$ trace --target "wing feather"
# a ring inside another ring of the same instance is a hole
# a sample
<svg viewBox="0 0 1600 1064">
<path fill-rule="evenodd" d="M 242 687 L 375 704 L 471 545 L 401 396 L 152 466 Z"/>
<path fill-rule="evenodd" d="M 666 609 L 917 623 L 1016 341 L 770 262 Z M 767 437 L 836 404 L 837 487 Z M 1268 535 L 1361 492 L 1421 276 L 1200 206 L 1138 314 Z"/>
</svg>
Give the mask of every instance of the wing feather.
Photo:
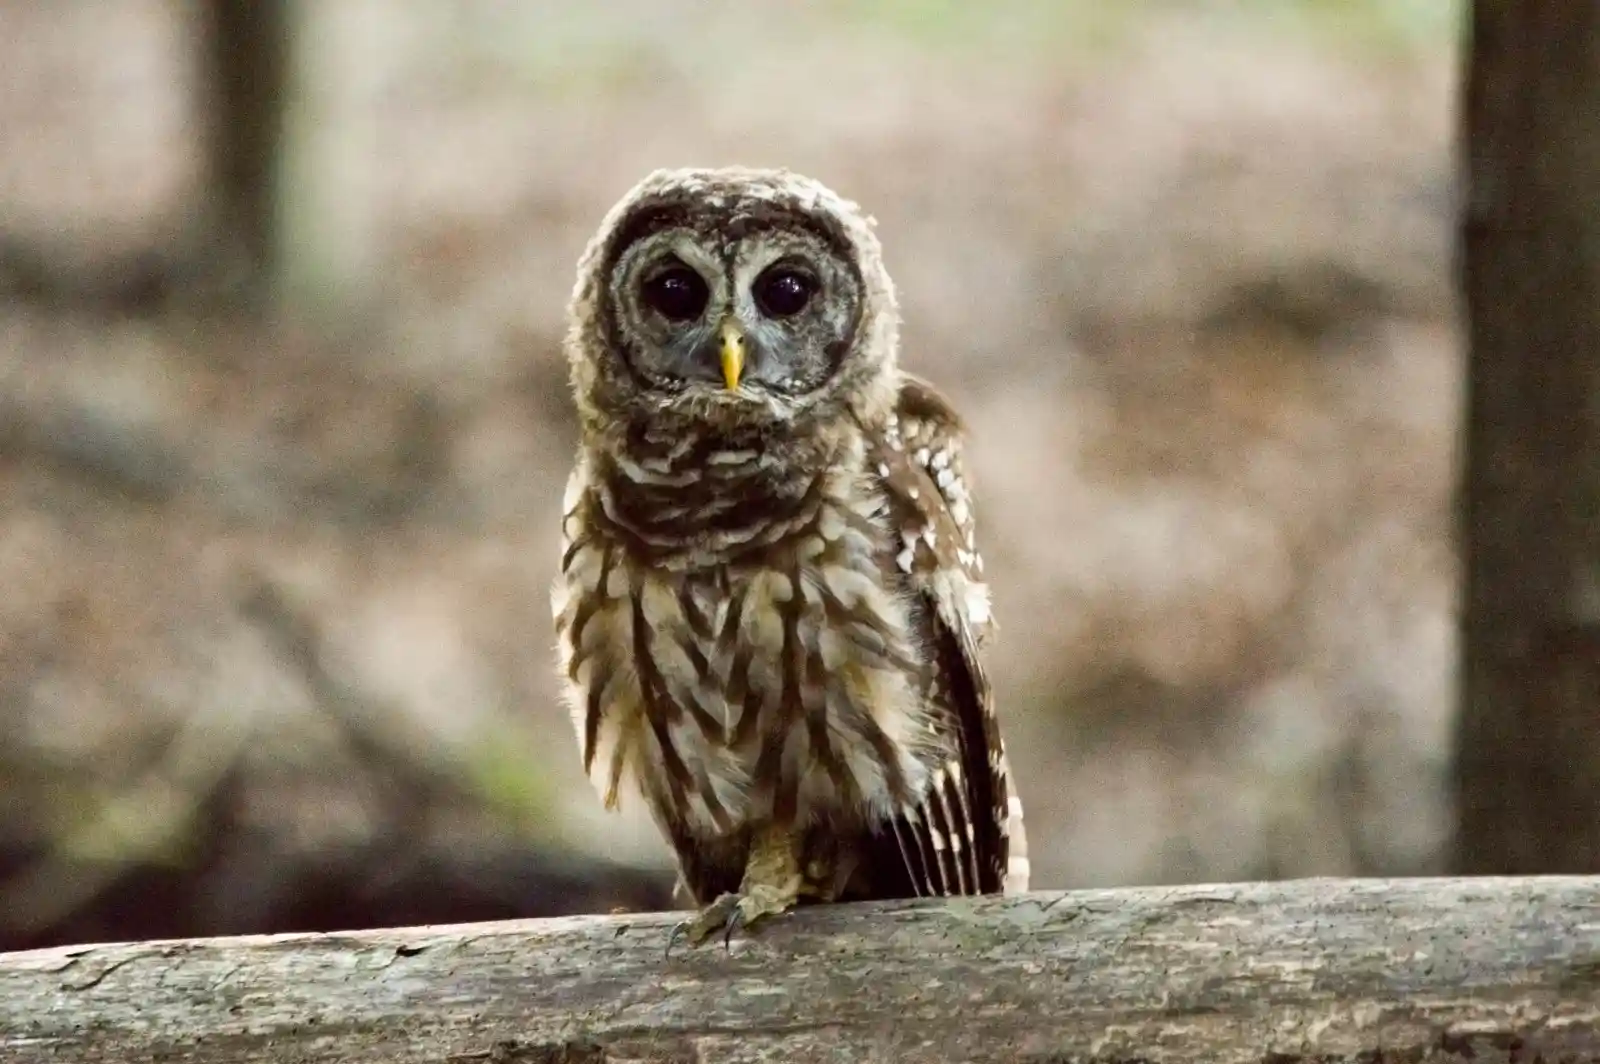
<svg viewBox="0 0 1600 1064">
<path fill-rule="evenodd" d="M 883 435 L 877 467 L 903 539 L 895 557 L 924 615 L 930 663 L 926 697 L 937 707 L 935 727 L 945 728 L 950 760 L 936 767 L 927 793 L 891 825 L 913 888 L 919 894 L 972 894 L 1026 889 L 1026 863 L 1021 835 L 1021 807 L 1010 790 L 1008 770 L 991 688 L 979 654 L 993 627 L 974 534 L 973 512 L 962 460 L 963 426 L 947 402 L 924 380 L 905 374 L 896 417 Z"/>
</svg>

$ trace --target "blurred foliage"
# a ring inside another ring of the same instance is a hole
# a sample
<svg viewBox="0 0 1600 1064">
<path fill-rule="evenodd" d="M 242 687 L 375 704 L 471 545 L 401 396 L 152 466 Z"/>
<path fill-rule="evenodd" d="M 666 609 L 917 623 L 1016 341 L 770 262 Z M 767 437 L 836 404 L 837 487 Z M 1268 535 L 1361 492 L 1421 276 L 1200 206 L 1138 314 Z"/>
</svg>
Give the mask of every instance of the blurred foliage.
<svg viewBox="0 0 1600 1064">
<path fill-rule="evenodd" d="M 1386 51 L 1432 48 L 1455 42 L 1461 34 L 1466 14 L 1466 0 L 1233 0 L 1239 17 L 1294 31 L 1335 44 L 1342 41 Z"/>
<path fill-rule="evenodd" d="M 474 78 L 516 78 L 526 90 L 563 96 L 640 85 L 668 70 L 714 79 L 717 72 L 767 62 L 775 38 L 797 52 L 837 45 L 884 49 L 885 63 L 903 50 L 1001 63 L 1010 70 L 1021 64 L 1083 63 L 1106 58 L 1163 15 L 1181 16 L 1192 26 L 1198 14 L 1220 26 L 1249 26 L 1337 45 L 1341 42 L 1383 50 L 1435 45 L 1453 38 L 1462 21 L 1462 0 L 1215 0 L 1197 5 L 1176 0 L 1002 0 L 988 5 L 946 0 L 825 0 L 815 5 L 643 3 L 600 5 L 549 3 L 420 7 L 414 33 L 421 39 L 448 40 L 452 48 L 440 51 L 435 61 L 452 66 L 468 92 Z M 784 90 L 804 92 L 804 83 Z"/>
<path fill-rule="evenodd" d="M 300 3 L 299 91 L 290 104 L 286 223 L 298 272 L 294 321 L 235 320 L 215 302 L 161 302 L 136 326 L 91 294 L 151 248 L 163 263 L 195 188 L 181 0 L 117 0 L 104 8 L 18 0 L 32 18 L 0 45 L 0 65 L 32 71 L 0 92 L 0 140 L 15 148 L 0 179 L 0 238 L 36 238 L 50 276 L 95 264 L 81 300 L 48 303 L 1 279 L 0 413 L 0 705 L 21 718 L 0 743 L 0 935 L 12 941 L 460 919 L 666 902 L 664 852 L 636 803 L 609 817 L 584 781 L 550 669 L 547 591 L 573 427 L 558 344 L 574 259 L 606 206 L 648 167 L 696 161 L 782 162 L 824 177 L 878 216 L 904 304 L 908 361 L 956 394 L 971 426 L 987 559 L 1002 627 L 991 666 L 1009 723 L 1041 885 L 1431 869 L 1439 851 L 1453 577 L 1446 533 L 1456 365 L 1446 237 L 1452 208 L 1447 67 L 1459 6 L 1442 0 L 1023 0 L 466 2 Z M 202 255 L 164 283 L 198 286 L 212 264 Z"/>
</svg>

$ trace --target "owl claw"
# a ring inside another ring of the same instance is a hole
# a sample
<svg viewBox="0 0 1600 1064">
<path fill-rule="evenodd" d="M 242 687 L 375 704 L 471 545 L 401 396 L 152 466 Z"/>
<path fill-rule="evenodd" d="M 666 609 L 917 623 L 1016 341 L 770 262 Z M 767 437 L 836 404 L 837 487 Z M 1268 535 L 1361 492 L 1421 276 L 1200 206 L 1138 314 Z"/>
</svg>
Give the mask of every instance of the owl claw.
<svg viewBox="0 0 1600 1064">
<path fill-rule="evenodd" d="M 746 916 L 748 897 L 740 898 L 729 915 L 724 929 L 723 938 L 725 952 L 731 952 L 731 939 L 736 931 L 742 926 L 749 927 L 763 914 L 757 913 L 752 916 Z"/>
<path fill-rule="evenodd" d="M 731 939 L 739 929 L 752 929 L 759 922 L 770 916 L 780 915 L 794 907 L 798 899 L 798 890 L 763 884 L 758 884 L 746 888 L 742 893 L 725 893 L 718 897 L 695 916 L 676 925 L 669 934 L 667 954 L 679 938 L 686 938 L 691 946 L 698 946 L 717 931 L 721 929 L 725 949 L 731 951 Z"/>
<path fill-rule="evenodd" d="M 671 930 L 667 945 L 667 954 L 679 938 L 685 938 L 691 947 L 698 946 L 715 931 L 730 925 L 740 900 L 740 895 L 733 893 L 723 893 L 694 917 L 680 922 Z"/>
</svg>

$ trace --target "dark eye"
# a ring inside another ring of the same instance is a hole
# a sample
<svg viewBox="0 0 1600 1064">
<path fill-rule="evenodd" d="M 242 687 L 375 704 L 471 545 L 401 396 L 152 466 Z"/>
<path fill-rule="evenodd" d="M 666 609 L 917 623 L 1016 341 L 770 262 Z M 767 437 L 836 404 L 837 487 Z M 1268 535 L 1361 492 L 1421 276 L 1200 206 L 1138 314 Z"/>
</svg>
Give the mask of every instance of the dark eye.
<svg viewBox="0 0 1600 1064">
<path fill-rule="evenodd" d="M 770 317 L 786 317 L 794 315 L 804 308 L 816 290 L 816 285 L 812 277 L 787 267 L 773 267 L 758 277 L 753 287 L 753 294 L 760 309 Z"/>
<path fill-rule="evenodd" d="M 647 279 L 642 285 L 642 295 L 645 303 L 670 321 L 684 321 L 697 318 L 705 309 L 709 296 L 707 285 L 698 273 L 686 266 L 680 264 L 668 268 Z"/>
</svg>

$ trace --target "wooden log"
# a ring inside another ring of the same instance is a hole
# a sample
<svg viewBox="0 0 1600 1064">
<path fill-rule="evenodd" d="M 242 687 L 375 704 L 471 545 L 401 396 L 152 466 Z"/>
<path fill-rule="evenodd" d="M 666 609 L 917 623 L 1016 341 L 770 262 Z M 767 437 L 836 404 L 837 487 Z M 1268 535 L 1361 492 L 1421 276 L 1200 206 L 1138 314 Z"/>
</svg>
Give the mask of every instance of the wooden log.
<svg viewBox="0 0 1600 1064">
<path fill-rule="evenodd" d="M 1316 1062 L 1600 1060 L 1600 876 L 1375 881 L 1341 880 L 1031 894 L 1027 896 L 828 906 L 780 918 L 752 936 L 663 954 L 673 914 L 569 918 L 446 927 L 83 946 L 0 955 L 0 1059 L 10 1064 L 153 1061 L 390 1064 L 672 1061 L 1122 1062 Z"/>
</svg>

